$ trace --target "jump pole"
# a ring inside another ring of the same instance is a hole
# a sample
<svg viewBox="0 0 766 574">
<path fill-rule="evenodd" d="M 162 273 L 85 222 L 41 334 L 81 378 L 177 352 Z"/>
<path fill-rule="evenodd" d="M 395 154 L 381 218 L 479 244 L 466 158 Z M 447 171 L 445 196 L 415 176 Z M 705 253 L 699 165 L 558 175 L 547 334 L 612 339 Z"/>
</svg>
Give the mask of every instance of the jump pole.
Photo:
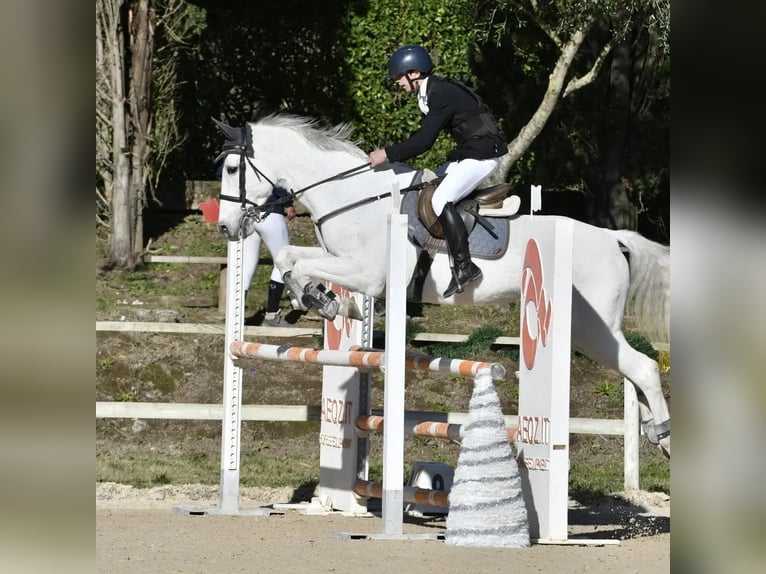
<svg viewBox="0 0 766 574">
<path fill-rule="evenodd" d="M 405 433 L 409 435 L 450 440 L 461 440 L 464 435 L 464 425 L 460 424 L 422 420 L 415 420 L 405 412 Z M 381 432 L 385 427 L 385 420 L 383 416 L 377 415 L 366 415 L 357 417 L 356 425 L 359 431 L 364 433 L 371 432 Z M 515 440 L 516 428 L 507 428 L 507 434 L 511 442 Z"/>
<path fill-rule="evenodd" d="M 320 364 L 326 366 L 337 366 L 352 367 L 363 371 L 381 369 L 385 371 L 391 355 L 384 351 L 367 351 L 360 348 L 344 351 L 280 345 L 240 341 L 230 343 L 230 350 L 235 357 L 244 358 L 258 358 L 268 360 Z M 425 371 L 457 374 L 466 377 L 475 377 L 480 369 L 489 369 L 493 380 L 499 380 L 505 378 L 505 369 L 502 364 L 462 359 L 452 359 L 405 352 L 402 360 L 405 370 Z"/>
</svg>

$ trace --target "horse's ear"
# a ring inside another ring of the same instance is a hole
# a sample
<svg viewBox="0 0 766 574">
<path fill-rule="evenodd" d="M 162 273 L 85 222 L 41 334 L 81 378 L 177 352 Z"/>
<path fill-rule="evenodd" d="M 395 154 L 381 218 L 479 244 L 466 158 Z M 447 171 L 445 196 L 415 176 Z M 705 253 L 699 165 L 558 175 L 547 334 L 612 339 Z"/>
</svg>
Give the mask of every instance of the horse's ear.
<svg viewBox="0 0 766 574">
<path fill-rule="evenodd" d="M 227 140 L 237 141 L 241 140 L 241 136 L 239 128 L 235 128 L 217 120 L 217 119 L 211 117 L 212 120 L 224 134 Z"/>
</svg>

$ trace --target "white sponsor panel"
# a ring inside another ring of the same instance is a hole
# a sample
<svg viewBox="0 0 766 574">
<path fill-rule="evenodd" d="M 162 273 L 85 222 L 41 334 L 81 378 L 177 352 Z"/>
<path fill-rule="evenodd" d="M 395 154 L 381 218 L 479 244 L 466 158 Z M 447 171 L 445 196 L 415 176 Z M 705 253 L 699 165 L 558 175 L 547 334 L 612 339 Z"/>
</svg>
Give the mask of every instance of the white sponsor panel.
<svg viewBox="0 0 766 574">
<path fill-rule="evenodd" d="M 366 501 L 354 494 L 354 485 L 357 479 L 367 479 L 366 450 L 366 439 L 360 439 L 356 427 L 356 420 L 360 413 L 362 385 L 367 383 L 360 380 L 366 375 L 354 367 L 338 366 L 324 366 L 321 403 L 321 417 L 319 438 L 320 454 L 320 474 L 319 495 L 321 503 L 326 507 L 347 512 L 362 513 L 367 512 Z M 324 348 L 332 350 L 348 350 L 363 343 L 363 322 L 354 320 L 339 315 L 332 321 L 325 321 Z M 344 288 L 330 283 L 326 286 L 340 297 L 354 297 L 359 308 L 363 309 L 363 296 L 351 293 Z"/>
<path fill-rule="evenodd" d="M 573 228 L 571 220 L 550 219 L 536 216 L 534 231 L 524 247 L 524 260 L 522 269 L 519 374 L 519 419 L 515 442 L 520 473 L 529 517 L 530 537 L 545 540 L 567 540 L 567 529 L 569 450 L 569 404 L 571 329 L 572 269 L 572 246 Z"/>
</svg>

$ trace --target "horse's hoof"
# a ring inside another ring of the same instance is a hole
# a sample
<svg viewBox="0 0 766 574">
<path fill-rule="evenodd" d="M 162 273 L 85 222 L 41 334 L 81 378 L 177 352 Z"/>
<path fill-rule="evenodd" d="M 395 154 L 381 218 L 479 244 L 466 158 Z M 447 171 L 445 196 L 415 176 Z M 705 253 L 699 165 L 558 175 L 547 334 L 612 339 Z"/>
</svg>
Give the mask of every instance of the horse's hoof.
<svg viewBox="0 0 766 574">
<path fill-rule="evenodd" d="M 315 309 L 317 313 L 322 317 L 326 319 L 331 321 L 335 319 L 338 314 L 339 310 L 339 304 L 337 300 L 333 300 L 321 307 Z"/>
<path fill-rule="evenodd" d="M 363 317 L 354 299 L 355 298 L 343 298 L 340 303 L 340 306 L 338 312 L 341 315 L 352 319 L 359 320 L 363 320 Z"/>
<path fill-rule="evenodd" d="M 655 445 L 659 445 L 659 440 L 657 436 L 653 419 L 649 419 L 641 422 L 642 431 L 646 438 L 651 444 Z"/>
</svg>

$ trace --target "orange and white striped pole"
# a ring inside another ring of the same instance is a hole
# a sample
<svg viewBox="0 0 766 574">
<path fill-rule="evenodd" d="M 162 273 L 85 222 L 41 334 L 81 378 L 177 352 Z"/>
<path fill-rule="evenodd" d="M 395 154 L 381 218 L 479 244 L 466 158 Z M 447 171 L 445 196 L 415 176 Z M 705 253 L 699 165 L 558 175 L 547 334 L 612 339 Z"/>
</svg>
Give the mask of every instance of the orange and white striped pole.
<svg viewBox="0 0 766 574">
<path fill-rule="evenodd" d="M 452 423 L 429 421 L 422 421 L 405 426 L 405 431 L 412 435 L 416 436 L 436 438 L 450 440 L 459 440 L 463 438 L 463 425 Z M 384 417 L 379 415 L 364 415 L 358 417 L 356 424 L 358 429 L 365 432 L 371 431 L 376 432 L 381 432 L 384 428 Z M 515 440 L 516 428 L 507 428 L 507 434 L 511 442 Z"/>
<path fill-rule="evenodd" d="M 385 365 L 385 352 L 356 350 L 342 351 L 267 344 L 237 340 L 230 343 L 230 351 L 233 356 L 243 358 L 259 358 L 267 360 L 289 361 L 328 365 L 356 367 L 362 369 L 379 369 Z M 502 364 L 468 360 L 442 358 L 414 353 L 405 353 L 405 368 L 410 370 L 449 373 L 469 377 L 475 377 L 479 370 L 485 368 L 490 370 L 493 380 L 502 380 L 505 376 L 505 369 Z"/>
<path fill-rule="evenodd" d="M 449 507 L 449 499 L 448 494 L 443 491 L 437 490 L 422 489 L 415 487 L 405 486 L 403 489 L 403 501 L 431 506 Z M 362 497 L 383 498 L 383 490 L 382 483 L 369 481 L 359 480 L 354 484 L 354 492 Z"/>
</svg>

